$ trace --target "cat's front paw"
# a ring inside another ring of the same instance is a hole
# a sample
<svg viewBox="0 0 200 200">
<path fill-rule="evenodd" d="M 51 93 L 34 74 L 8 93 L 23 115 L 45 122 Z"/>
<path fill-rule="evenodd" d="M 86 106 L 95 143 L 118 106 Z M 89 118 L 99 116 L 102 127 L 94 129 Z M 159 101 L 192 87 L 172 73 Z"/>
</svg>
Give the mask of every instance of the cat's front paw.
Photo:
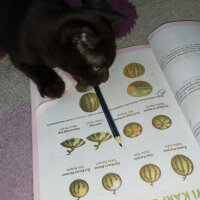
<svg viewBox="0 0 200 200">
<path fill-rule="evenodd" d="M 63 80 L 59 77 L 57 78 L 52 80 L 48 80 L 41 82 L 43 83 L 38 84 L 38 89 L 42 97 L 46 96 L 50 98 L 60 98 L 63 94 L 65 90 L 65 84 Z"/>
</svg>

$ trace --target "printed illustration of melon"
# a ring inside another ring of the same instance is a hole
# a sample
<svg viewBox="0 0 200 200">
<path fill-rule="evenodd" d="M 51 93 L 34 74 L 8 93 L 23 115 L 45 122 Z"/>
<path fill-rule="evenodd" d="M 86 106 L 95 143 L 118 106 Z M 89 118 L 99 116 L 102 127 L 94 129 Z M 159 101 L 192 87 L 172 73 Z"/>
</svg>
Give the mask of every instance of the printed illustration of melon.
<svg viewBox="0 0 200 200">
<path fill-rule="evenodd" d="M 93 142 L 97 142 L 97 145 L 94 145 L 95 149 L 96 148 L 95 150 L 99 149 L 99 145 L 100 146 L 102 142 L 109 140 L 112 136 L 111 134 L 104 132 L 98 132 L 93 134 L 92 134 L 87 137 L 88 140 Z"/>
<path fill-rule="evenodd" d="M 126 136 L 132 138 L 139 136 L 142 132 L 142 127 L 139 123 L 133 122 L 128 124 L 124 127 L 123 132 L 125 135 Z"/>
<path fill-rule="evenodd" d="M 136 97 L 141 97 L 149 95 L 152 91 L 153 89 L 150 83 L 143 81 L 136 81 L 134 82 L 133 82 L 129 85 L 127 89 L 127 93 L 131 96 Z"/>
<path fill-rule="evenodd" d="M 87 92 L 93 89 L 93 87 L 89 85 L 88 86 L 84 85 L 77 84 L 75 87 L 77 91 L 83 93 L 83 92 Z"/>
<path fill-rule="evenodd" d="M 112 193 L 116 195 L 116 189 L 117 191 L 120 187 L 122 183 L 121 177 L 118 174 L 114 173 L 109 173 L 105 175 L 104 176 L 102 179 L 102 184 L 105 189 L 109 191 L 110 191 L 114 192 Z"/>
<path fill-rule="evenodd" d="M 66 155 L 70 155 L 72 151 L 73 151 L 77 148 L 85 144 L 85 141 L 83 139 L 79 138 L 73 138 L 66 140 L 60 144 L 64 147 L 69 148 L 72 150 L 67 150 L 67 152 L 68 154 Z"/>
<path fill-rule="evenodd" d="M 99 108 L 100 104 L 100 103 L 96 94 L 91 92 L 92 93 L 87 93 L 82 96 L 80 100 L 79 104 L 82 110 L 86 112 L 91 112 L 95 111 Z"/>
<path fill-rule="evenodd" d="M 130 63 L 124 67 L 123 73 L 126 77 L 131 78 L 135 78 L 141 76 L 145 73 L 145 69 L 143 65 L 139 63 L 133 63 L 135 62 L 131 63 Z"/>
<path fill-rule="evenodd" d="M 152 120 L 152 125 L 156 128 L 162 130 L 169 128 L 172 124 L 172 123 L 171 119 L 167 116 L 163 115 L 157 115 L 159 116 L 155 116 Z"/>
<path fill-rule="evenodd" d="M 161 171 L 159 167 L 153 164 L 147 164 L 143 166 L 140 170 L 140 176 L 142 179 L 143 180 L 148 183 L 150 183 L 150 184 L 152 187 L 154 182 L 155 183 L 159 179 L 161 175 Z"/>
<path fill-rule="evenodd" d="M 79 200 L 79 199 L 87 194 L 89 190 L 89 186 L 87 182 L 86 181 L 81 179 L 78 179 L 74 181 L 70 184 L 69 192 L 70 190 L 70 193 L 72 196 L 77 198 L 77 200 Z"/>
<path fill-rule="evenodd" d="M 183 155 L 175 155 L 171 160 L 171 165 L 174 171 L 178 174 L 182 176 L 183 176 L 183 180 L 185 180 L 187 176 L 191 174 L 193 172 L 194 168 L 192 161 L 187 157 Z"/>
</svg>

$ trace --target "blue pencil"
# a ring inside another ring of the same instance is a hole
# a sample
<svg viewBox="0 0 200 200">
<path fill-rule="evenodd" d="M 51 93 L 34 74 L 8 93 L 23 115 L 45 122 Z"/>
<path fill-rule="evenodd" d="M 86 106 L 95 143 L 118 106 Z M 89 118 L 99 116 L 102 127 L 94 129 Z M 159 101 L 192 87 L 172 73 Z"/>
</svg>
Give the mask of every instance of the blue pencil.
<svg viewBox="0 0 200 200">
<path fill-rule="evenodd" d="M 104 98 L 100 89 L 98 86 L 95 86 L 94 89 L 96 93 L 102 108 L 105 116 L 112 132 L 113 136 L 120 146 L 122 147 L 121 138 L 121 137 L 116 126 L 114 121 L 108 108 Z"/>
</svg>

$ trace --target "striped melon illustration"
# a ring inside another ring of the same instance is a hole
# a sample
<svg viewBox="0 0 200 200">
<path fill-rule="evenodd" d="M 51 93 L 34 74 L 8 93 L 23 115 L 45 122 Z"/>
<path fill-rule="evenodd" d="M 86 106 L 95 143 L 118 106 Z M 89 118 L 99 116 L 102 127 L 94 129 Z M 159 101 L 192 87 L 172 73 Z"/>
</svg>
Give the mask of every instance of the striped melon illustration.
<svg viewBox="0 0 200 200">
<path fill-rule="evenodd" d="M 174 171 L 178 174 L 182 176 L 183 176 L 183 180 L 185 180 L 187 176 L 191 174 L 193 172 L 194 168 L 192 161 L 187 157 L 183 155 L 175 155 L 171 160 L 171 165 Z"/>
<path fill-rule="evenodd" d="M 124 67 L 123 73 L 126 77 L 131 78 L 135 78 L 141 76 L 145 73 L 145 69 L 143 65 L 139 63 L 133 63 L 135 62 L 131 63 L 130 63 Z"/>
<path fill-rule="evenodd" d="M 93 146 L 97 148 L 95 150 L 99 149 L 99 147 L 101 144 L 103 142 L 110 139 L 112 136 L 111 134 L 104 132 L 99 132 L 92 134 L 87 137 L 88 140 L 94 142 L 98 142 L 96 143 L 98 144 Z"/>
<path fill-rule="evenodd" d="M 116 189 L 117 191 L 120 187 L 122 183 L 121 177 L 118 174 L 114 173 L 109 173 L 105 175 L 104 176 L 102 179 L 102 184 L 105 189 L 109 191 L 110 191 L 114 192 L 112 193 L 116 195 Z"/>
<path fill-rule="evenodd" d="M 82 96 L 79 103 L 82 110 L 86 112 L 91 112 L 95 111 L 99 108 L 100 104 L 98 98 L 96 94 L 91 92 L 92 93 L 87 93 Z"/>
<path fill-rule="evenodd" d="M 77 91 L 83 93 L 83 92 L 87 92 L 93 89 L 93 87 L 89 85 L 88 86 L 84 85 L 77 84 L 75 88 L 76 88 Z"/>
<path fill-rule="evenodd" d="M 172 123 L 171 119 L 167 116 L 163 115 L 157 115 L 159 116 L 155 116 L 152 120 L 152 125 L 156 128 L 162 130 L 169 128 L 172 124 Z"/>
<path fill-rule="evenodd" d="M 127 137 L 128 137 L 132 138 L 138 136 L 142 133 L 142 127 L 139 123 L 133 122 L 128 124 L 124 127 L 123 132 Z"/>
<path fill-rule="evenodd" d="M 157 179 L 159 179 L 161 175 L 161 171 L 159 167 L 153 164 L 147 164 L 143 166 L 140 170 L 140 176 L 142 179 L 143 180 L 148 183 L 150 183 L 151 186 L 153 186 L 153 183 L 157 181 L 159 180 Z"/>
<path fill-rule="evenodd" d="M 87 194 L 89 190 L 89 186 L 87 182 L 86 181 L 81 179 L 78 179 L 74 181 L 70 184 L 69 192 L 70 190 L 70 193 L 72 196 L 77 198 L 77 200 L 79 200 L 79 199 Z"/>
<path fill-rule="evenodd" d="M 141 97 L 149 95 L 152 91 L 153 89 L 150 83 L 143 81 L 136 81 L 134 82 L 133 82 L 129 85 L 127 89 L 127 93 L 131 96 L 136 97 Z"/>
<path fill-rule="evenodd" d="M 66 140 L 60 144 L 64 147 L 69 148 L 72 150 L 67 150 L 67 154 L 68 153 L 67 155 L 69 155 L 72 154 L 70 153 L 76 149 L 74 148 L 77 148 L 85 144 L 85 141 L 83 139 L 79 138 L 73 138 Z"/>
</svg>

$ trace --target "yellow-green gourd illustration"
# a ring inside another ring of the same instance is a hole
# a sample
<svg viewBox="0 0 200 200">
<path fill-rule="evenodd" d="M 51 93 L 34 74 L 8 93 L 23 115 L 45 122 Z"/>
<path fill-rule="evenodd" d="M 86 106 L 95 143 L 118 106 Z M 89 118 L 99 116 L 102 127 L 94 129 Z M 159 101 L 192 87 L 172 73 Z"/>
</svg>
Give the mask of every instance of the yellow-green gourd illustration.
<svg viewBox="0 0 200 200">
<path fill-rule="evenodd" d="M 124 67 L 123 73 L 126 77 L 131 78 L 135 78 L 141 76 L 145 73 L 145 69 L 143 65 L 139 63 L 135 63 L 133 62 L 131 63 L 130 63 Z"/>
<path fill-rule="evenodd" d="M 153 164 L 147 164 L 143 166 L 140 170 L 140 176 L 142 179 L 144 181 L 148 183 L 150 183 L 150 184 L 152 187 L 154 182 L 155 183 L 159 179 L 161 175 L 161 171 L 159 167 Z"/>
<path fill-rule="evenodd" d="M 72 138 L 67 140 L 66 140 L 60 144 L 64 147 L 69 148 L 71 149 L 66 151 L 68 152 L 66 153 L 69 153 L 66 155 L 69 155 L 77 148 L 85 144 L 85 141 L 83 139 L 79 138 Z"/>
<path fill-rule="evenodd" d="M 81 179 L 78 179 L 74 181 L 70 184 L 69 192 L 70 190 L 70 193 L 72 196 L 77 198 L 77 200 L 79 200 L 79 199 L 87 194 L 89 190 L 89 186 L 87 182 L 86 181 Z"/>
<path fill-rule="evenodd" d="M 82 110 L 86 112 L 93 112 L 97 110 L 99 108 L 100 104 L 100 103 L 96 94 L 91 92 L 89 93 L 87 93 L 82 96 L 80 100 L 79 104 Z"/>
<path fill-rule="evenodd" d="M 171 120 L 168 116 L 162 115 L 157 115 L 159 116 L 155 116 L 152 120 L 152 124 L 155 128 L 163 130 L 168 128 L 172 125 L 172 121 Z"/>
<path fill-rule="evenodd" d="M 122 179 L 121 178 L 118 174 L 114 173 L 109 173 L 105 175 L 104 176 L 102 179 L 102 184 L 105 189 L 109 191 L 112 191 L 115 196 L 116 194 L 116 189 L 117 191 L 120 187 L 122 183 Z"/>
<path fill-rule="evenodd" d="M 125 135 L 126 136 L 132 138 L 139 136 L 142 132 L 142 127 L 139 123 L 133 122 L 132 122 L 128 124 L 124 127 L 123 132 Z"/>
<path fill-rule="evenodd" d="M 143 81 L 137 81 L 133 82 L 129 85 L 127 89 L 127 93 L 131 96 L 136 97 L 141 97 L 146 96 L 150 94 L 151 94 L 151 93 L 153 89 L 151 84 L 147 82 Z"/>
<path fill-rule="evenodd" d="M 182 176 L 183 176 L 183 180 L 185 180 L 187 176 L 191 174 L 193 172 L 194 168 L 192 161 L 187 157 L 183 155 L 175 155 L 171 160 L 171 165 L 174 171 L 178 174 Z"/>
<path fill-rule="evenodd" d="M 93 87 L 89 85 L 87 86 L 88 85 L 83 85 L 77 84 L 75 87 L 77 91 L 83 93 L 83 92 L 87 92 L 93 89 Z"/>
<path fill-rule="evenodd" d="M 109 140 L 112 136 L 111 134 L 104 132 L 98 132 L 93 134 L 92 134 L 87 137 L 88 140 L 93 142 L 97 142 L 97 145 L 94 145 L 95 149 L 96 148 L 95 150 L 99 149 L 99 145 L 100 146 L 102 142 Z"/>
</svg>

